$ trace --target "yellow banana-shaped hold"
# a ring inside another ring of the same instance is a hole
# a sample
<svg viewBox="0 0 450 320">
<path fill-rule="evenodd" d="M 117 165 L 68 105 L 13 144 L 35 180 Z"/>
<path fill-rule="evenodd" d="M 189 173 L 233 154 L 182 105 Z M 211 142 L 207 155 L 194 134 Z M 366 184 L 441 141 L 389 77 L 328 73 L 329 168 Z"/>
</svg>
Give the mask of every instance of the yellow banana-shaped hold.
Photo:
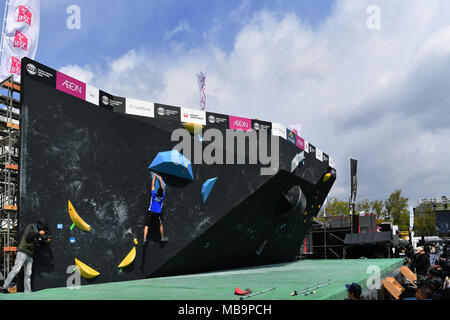
<svg viewBox="0 0 450 320">
<path fill-rule="evenodd" d="M 129 266 L 134 260 L 136 256 L 136 247 L 133 247 L 133 248 L 124 259 L 118 266 L 118 268 L 123 268 Z"/>
<path fill-rule="evenodd" d="M 83 221 L 77 213 L 72 204 L 70 200 L 68 202 L 68 209 L 70 217 L 75 226 L 80 229 L 87 232 L 90 232 L 90 225 L 89 225 Z"/>
<path fill-rule="evenodd" d="M 324 175 L 323 182 L 326 182 L 328 180 L 330 180 L 328 179 L 332 176 L 330 175 L 332 174 L 328 173 Z"/>
<path fill-rule="evenodd" d="M 100 275 L 100 273 L 88 266 L 82 262 L 75 258 L 75 263 L 78 268 L 80 272 L 80 275 L 84 278 L 93 278 L 99 275 Z"/>
</svg>

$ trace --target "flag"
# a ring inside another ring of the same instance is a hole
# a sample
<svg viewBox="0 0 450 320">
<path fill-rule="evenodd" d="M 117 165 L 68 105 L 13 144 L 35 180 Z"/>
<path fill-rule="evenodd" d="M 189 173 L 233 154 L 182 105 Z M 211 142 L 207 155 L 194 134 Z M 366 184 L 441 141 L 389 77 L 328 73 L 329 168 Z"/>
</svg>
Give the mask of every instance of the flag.
<svg viewBox="0 0 450 320">
<path fill-rule="evenodd" d="M 288 126 L 289 129 L 294 132 L 297 136 L 301 136 L 301 124 L 292 124 Z"/>
<path fill-rule="evenodd" d="M 13 75 L 15 81 L 20 82 L 21 60 L 24 56 L 31 59 L 35 58 L 39 36 L 40 22 L 40 0 L 11 0 L 5 9 L 7 11 L 6 20 L 3 25 L 1 51 L 1 80 Z"/>
<path fill-rule="evenodd" d="M 206 96 L 205 92 L 206 86 L 206 72 L 204 71 L 200 71 L 197 75 L 198 82 L 199 86 L 200 96 L 200 108 L 201 110 L 205 110 L 206 106 Z"/>
<path fill-rule="evenodd" d="M 349 202 L 351 210 L 351 214 L 353 214 L 354 210 L 356 197 L 357 187 L 357 160 L 353 159 L 350 159 L 350 175 L 351 189 L 350 200 Z"/>
</svg>

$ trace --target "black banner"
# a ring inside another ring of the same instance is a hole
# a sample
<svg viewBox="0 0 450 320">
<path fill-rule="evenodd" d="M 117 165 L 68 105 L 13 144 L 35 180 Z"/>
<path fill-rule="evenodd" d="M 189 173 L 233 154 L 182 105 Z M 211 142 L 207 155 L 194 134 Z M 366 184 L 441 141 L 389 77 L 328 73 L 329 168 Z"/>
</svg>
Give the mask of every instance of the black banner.
<svg viewBox="0 0 450 320">
<path fill-rule="evenodd" d="M 118 113 L 125 113 L 125 98 L 114 96 L 101 90 L 99 92 L 99 106 Z"/>
<path fill-rule="evenodd" d="M 258 119 L 252 119 L 252 121 L 253 129 L 258 131 L 259 130 L 271 130 L 272 128 L 272 122 L 262 121 Z"/>
<path fill-rule="evenodd" d="M 445 235 L 450 233 L 450 210 L 437 210 L 436 212 L 435 210 L 437 234 L 441 235 Z"/>
<path fill-rule="evenodd" d="M 350 159 L 350 176 L 351 188 L 350 201 L 349 201 L 352 211 L 354 211 L 355 202 L 356 198 L 357 186 L 357 160 L 353 159 Z"/>
<path fill-rule="evenodd" d="M 179 107 L 155 103 L 155 118 L 165 120 L 171 120 L 180 122 L 181 118 L 180 114 L 181 110 Z"/>
<path fill-rule="evenodd" d="M 308 152 L 315 155 L 316 151 L 316 147 L 313 145 L 309 143 L 309 148 Z"/>
<path fill-rule="evenodd" d="M 57 72 L 53 69 L 43 65 L 35 61 L 25 57 L 26 58 L 22 58 L 21 65 L 22 65 L 21 72 L 21 77 L 29 77 L 40 82 L 42 82 L 56 89 L 56 76 Z"/>
<path fill-rule="evenodd" d="M 210 127 L 219 129 L 224 131 L 229 128 L 229 116 L 227 115 L 209 112 L 206 112 L 206 123 L 207 127 Z"/>
</svg>

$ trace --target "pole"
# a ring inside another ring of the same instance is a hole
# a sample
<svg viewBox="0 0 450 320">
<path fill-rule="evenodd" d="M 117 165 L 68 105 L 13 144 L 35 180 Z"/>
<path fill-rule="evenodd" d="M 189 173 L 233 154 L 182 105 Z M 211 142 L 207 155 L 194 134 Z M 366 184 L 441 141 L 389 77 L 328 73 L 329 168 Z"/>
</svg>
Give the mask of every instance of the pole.
<svg viewBox="0 0 450 320">
<path fill-rule="evenodd" d="M 7 14 L 9 6 L 9 4 L 10 0 L 6 0 L 5 4 L 4 17 L 2 27 L 2 34 L 0 42 L 0 51 L 2 55 L 3 53 L 3 46 L 5 34 L 5 27 L 7 19 Z"/>
</svg>

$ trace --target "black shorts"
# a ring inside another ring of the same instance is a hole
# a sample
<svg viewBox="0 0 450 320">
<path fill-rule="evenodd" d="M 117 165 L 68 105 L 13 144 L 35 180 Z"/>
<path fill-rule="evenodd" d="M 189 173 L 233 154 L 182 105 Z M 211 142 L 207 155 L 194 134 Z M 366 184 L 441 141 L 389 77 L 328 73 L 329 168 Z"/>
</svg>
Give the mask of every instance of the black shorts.
<svg viewBox="0 0 450 320">
<path fill-rule="evenodd" d="M 157 223 L 162 224 L 162 218 L 161 220 L 162 214 L 162 212 L 158 213 L 152 212 L 153 211 L 148 211 L 145 216 L 145 226 L 149 226 L 151 224 L 156 222 Z"/>
</svg>

